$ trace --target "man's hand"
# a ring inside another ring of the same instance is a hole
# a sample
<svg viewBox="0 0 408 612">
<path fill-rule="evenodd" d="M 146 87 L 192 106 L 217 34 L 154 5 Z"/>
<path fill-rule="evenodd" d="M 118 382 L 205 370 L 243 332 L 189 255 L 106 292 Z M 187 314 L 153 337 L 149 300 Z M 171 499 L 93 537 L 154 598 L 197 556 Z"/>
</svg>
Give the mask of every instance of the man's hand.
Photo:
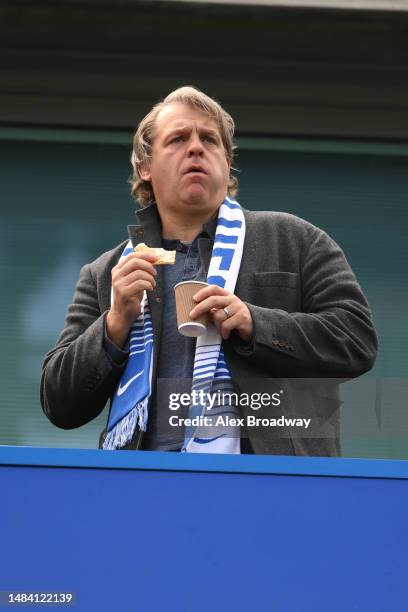
<svg viewBox="0 0 408 612">
<path fill-rule="evenodd" d="M 193 298 L 198 304 L 190 313 L 190 317 L 193 319 L 207 312 L 209 312 L 217 329 L 221 335 L 223 339 L 228 339 L 233 329 L 238 333 L 242 340 L 249 342 L 253 336 L 253 323 L 251 314 L 245 303 L 240 300 L 237 296 L 216 285 L 210 285 L 196 293 Z"/>
<path fill-rule="evenodd" d="M 141 312 L 141 303 L 144 291 L 153 291 L 156 285 L 155 277 L 157 273 L 153 265 L 157 258 L 154 254 L 146 252 L 144 253 L 132 253 L 121 260 L 112 270 L 112 284 L 114 300 L 106 319 L 106 325 L 107 335 L 117 346 L 122 347 L 126 341 L 130 328 Z"/>
</svg>

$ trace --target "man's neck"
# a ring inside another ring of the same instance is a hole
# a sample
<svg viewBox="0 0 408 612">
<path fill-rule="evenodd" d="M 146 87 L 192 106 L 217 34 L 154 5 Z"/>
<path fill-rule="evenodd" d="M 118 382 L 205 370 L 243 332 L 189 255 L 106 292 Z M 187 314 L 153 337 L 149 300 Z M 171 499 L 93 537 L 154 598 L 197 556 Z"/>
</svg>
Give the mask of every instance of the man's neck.
<svg viewBox="0 0 408 612">
<path fill-rule="evenodd" d="M 162 227 L 162 237 L 166 239 L 177 239 L 185 243 L 191 243 L 202 230 L 204 224 L 208 222 L 215 213 L 212 213 L 200 219 L 195 217 L 191 219 L 181 218 L 169 217 L 165 214 L 161 215 Z"/>
</svg>

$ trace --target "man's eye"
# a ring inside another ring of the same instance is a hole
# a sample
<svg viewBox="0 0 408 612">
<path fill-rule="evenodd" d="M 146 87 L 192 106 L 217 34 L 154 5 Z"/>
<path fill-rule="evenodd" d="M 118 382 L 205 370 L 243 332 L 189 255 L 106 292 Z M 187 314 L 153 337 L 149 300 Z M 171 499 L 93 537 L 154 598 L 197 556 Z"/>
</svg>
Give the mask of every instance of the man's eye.
<svg viewBox="0 0 408 612">
<path fill-rule="evenodd" d="M 179 135 L 172 137 L 169 142 L 172 143 L 181 142 L 183 140 L 183 136 L 182 135 Z"/>
<path fill-rule="evenodd" d="M 211 143 L 212 144 L 217 144 L 217 141 L 215 137 L 207 135 L 206 137 L 205 135 L 205 139 L 206 141 Z"/>
</svg>

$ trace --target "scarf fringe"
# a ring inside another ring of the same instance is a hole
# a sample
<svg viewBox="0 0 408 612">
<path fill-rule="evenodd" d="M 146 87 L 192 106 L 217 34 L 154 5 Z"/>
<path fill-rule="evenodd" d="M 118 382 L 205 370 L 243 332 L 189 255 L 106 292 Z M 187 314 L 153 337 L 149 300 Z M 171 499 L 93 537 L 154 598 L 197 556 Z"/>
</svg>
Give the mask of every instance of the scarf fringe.
<svg viewBox="0 0 408 612">
<path fill-rule="evenodd" d="M 117 424 L 107 435 L 103 444 L 103 450 L 114 450 L 126 445 L 132 438 L 137 426 L 143 431 L 146 431 L 148 412 L 148 397 L 140 402 L 126 415 Z"/>
</svg>

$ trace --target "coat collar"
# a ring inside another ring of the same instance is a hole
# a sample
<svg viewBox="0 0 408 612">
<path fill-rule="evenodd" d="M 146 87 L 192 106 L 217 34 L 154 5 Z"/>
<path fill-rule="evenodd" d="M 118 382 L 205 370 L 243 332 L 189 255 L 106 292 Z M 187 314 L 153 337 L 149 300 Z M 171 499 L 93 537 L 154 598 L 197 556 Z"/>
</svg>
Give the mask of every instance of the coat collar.
<svg viewBox="0 0 408 612">
<path fill-rule="evenodd" d="M 130 228 L 135 228 L 133 231 L 138 242 L 141 242 L 140 238 L 142 234 L 147 234 L 152 241 L 153 238 L 156 242 L 148 245 L 156 247 L 161 246 L 161 233 L 162 229 L 160 216 L 156 204 L 153 203 L 148 206 L 135 211 L 135 215 L 138 225 L 134 226 L 127 226 Z M 208 222 L 203 225 L 203 229 L 212 240 L 215 234 L 217 223 L 217 215 L 214 215 Z"/>
</svg>

